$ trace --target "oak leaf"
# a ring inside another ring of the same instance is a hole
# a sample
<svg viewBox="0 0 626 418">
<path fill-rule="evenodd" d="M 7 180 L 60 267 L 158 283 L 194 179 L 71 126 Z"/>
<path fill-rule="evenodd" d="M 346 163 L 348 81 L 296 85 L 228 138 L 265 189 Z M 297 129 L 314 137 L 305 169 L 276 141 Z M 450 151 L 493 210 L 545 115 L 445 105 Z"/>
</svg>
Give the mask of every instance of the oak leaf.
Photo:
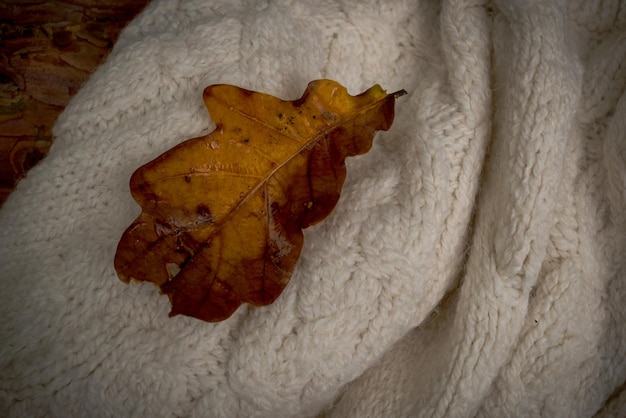
<svg viewBox="0 0 626 418">
<path fill-rule="evenodd" d="M 378 84 L 358 96 L 352 96 L 338 83 L 327 79 L 310 82 L 301 99 L 288 101 L 229 85 L 212 85 L 205 89 L 203 99 L 216 127 L 210 134 L 183 142 L 137 170 L 130 179 L 131 196 L 142 206 L 142 213 L 125 231 L 118 245 L 114 264 L 120 279 L 125 282 L 136 280 L 154 282 L 169 298 L 172 305 L 170 316 L 182 314 L 208 321 L 227 319 L 243 302 L 258 306 L 272 303 L 288 283 L 303 245 L 303 229 L 324 219 L 337 204 L 346 174 L 345 157 L 366 153 L 370 149 L 376 130 L 388 130 L 393 122 L 395 101 L 404 91 L 388 95 Z"/>
</svg>

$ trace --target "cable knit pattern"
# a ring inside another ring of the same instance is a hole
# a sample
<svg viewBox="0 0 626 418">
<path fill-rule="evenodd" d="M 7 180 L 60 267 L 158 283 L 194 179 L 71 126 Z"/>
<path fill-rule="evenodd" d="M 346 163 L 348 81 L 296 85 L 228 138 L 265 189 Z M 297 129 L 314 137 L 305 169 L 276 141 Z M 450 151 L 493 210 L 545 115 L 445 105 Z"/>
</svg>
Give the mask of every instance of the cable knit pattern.
<svg viewBox="0 0 626 418">
<path fill-rule="evenodd" d="M 110 56 L 73 99 L 54 127 L 56 139 L 49 156 L 22 181 L 0 212 L 0 416 L 185 417 L 524 417 L 626 417 L 626 5 L 620 2 L 480 0 L 315 1 L 155 0 L 123 31 Z M 378 135 L 369 154 L 347 160 L 348 174 L 340 201 L 328 220 L 305 231 L 305 246 L 290 284 L 274 304 L 259 308 L 242 307 L 228 320 L 213 325 L 185 317 L 168 318 L 169 303 L 150 283 L 125 285 L 117 279 L 112 262 L 118 239 L 140 210 L 129 194 L 128 181 L 133 170 L 185 139 L 208 133 L 213 126 L 200 97 L 208 84 L 228 83 L 290 99 L 299 97 L 310 79 L 334 78 L 355 94 L 378 82 L 390 92 L 404 88 L 410 94 L 398 100 L 395 126 Z"/>
</svg>

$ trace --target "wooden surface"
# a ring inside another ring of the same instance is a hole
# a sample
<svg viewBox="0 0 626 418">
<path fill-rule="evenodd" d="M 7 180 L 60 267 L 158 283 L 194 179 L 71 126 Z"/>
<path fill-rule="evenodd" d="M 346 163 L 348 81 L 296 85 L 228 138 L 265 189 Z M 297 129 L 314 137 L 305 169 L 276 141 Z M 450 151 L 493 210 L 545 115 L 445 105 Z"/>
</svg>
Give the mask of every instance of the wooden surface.
<svg viewBox="0 0 626 418">
<path fill-rule="evenodd" d="M 4 0 L 0 3 L 0 206 L 4 202 L 19 180 L 33 166 L 45 156 L 53 140 L 51 131 L 56 118 L 88 77 L 106 57 L 123 27 L 147 4 L 149 0 L 81 1 L 44 1 Z"/>
</svg>

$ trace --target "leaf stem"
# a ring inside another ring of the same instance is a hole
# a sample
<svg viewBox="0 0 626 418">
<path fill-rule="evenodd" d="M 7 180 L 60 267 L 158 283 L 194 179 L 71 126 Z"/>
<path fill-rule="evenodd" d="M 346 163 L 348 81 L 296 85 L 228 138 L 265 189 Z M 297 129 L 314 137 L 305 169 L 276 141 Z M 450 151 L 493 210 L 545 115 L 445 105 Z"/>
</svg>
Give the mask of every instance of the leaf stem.
<svg viewBox="0 0 626 418">
<path fill-rule="evenodd" d="M 407 94 L 408 94 L 406 90 L 402 89 L 402 90 L 397 91 L 391 94 L 396 99 Z"/>
</svg>

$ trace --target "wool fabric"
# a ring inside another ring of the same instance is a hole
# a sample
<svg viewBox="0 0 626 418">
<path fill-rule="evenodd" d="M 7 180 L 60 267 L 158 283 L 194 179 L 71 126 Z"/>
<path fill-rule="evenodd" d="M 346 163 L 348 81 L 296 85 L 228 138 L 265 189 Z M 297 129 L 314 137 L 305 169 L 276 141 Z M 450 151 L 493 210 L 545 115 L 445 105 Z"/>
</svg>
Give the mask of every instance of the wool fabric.
<svg viewBox="0 0 626 418">
<path fill-rule="evenodd" d="M 507 0 L 322 0 L 318 1 L 154 0 L 122 33 L 110 55 L 67 106 L 54 127 L 55 142 L 48 156 L 28 174 L 0 211 L 0 415 L 8 417 L 504 417 L 626 417 L 626 5 L 623 1 Z M 209 133 L 214 126 L 201 101 L 203 87 L 225 82 L 290 100 L 300 97 L 310 79 L 336 79 L 356 95 L 377 82 L 389 91 L 406 89 L 410 94 L 397 100 L 395 123 L 390 131 L 378 134 L 370 153 L 347 160 L 348 175 L 338 206 L 324 222 L 306 230 L 304 247 L 290 284 L 272 305 L 255 308 L 244 306 L 224 322 L 208 323 L 182 316 L 168 318 L 169 302 L 151 283 L 124 285 L 112 268 L 117 242 L 140 210 L 129 194 L 128 181 L 133 170 L 184 140 Z"/>
</svg>

